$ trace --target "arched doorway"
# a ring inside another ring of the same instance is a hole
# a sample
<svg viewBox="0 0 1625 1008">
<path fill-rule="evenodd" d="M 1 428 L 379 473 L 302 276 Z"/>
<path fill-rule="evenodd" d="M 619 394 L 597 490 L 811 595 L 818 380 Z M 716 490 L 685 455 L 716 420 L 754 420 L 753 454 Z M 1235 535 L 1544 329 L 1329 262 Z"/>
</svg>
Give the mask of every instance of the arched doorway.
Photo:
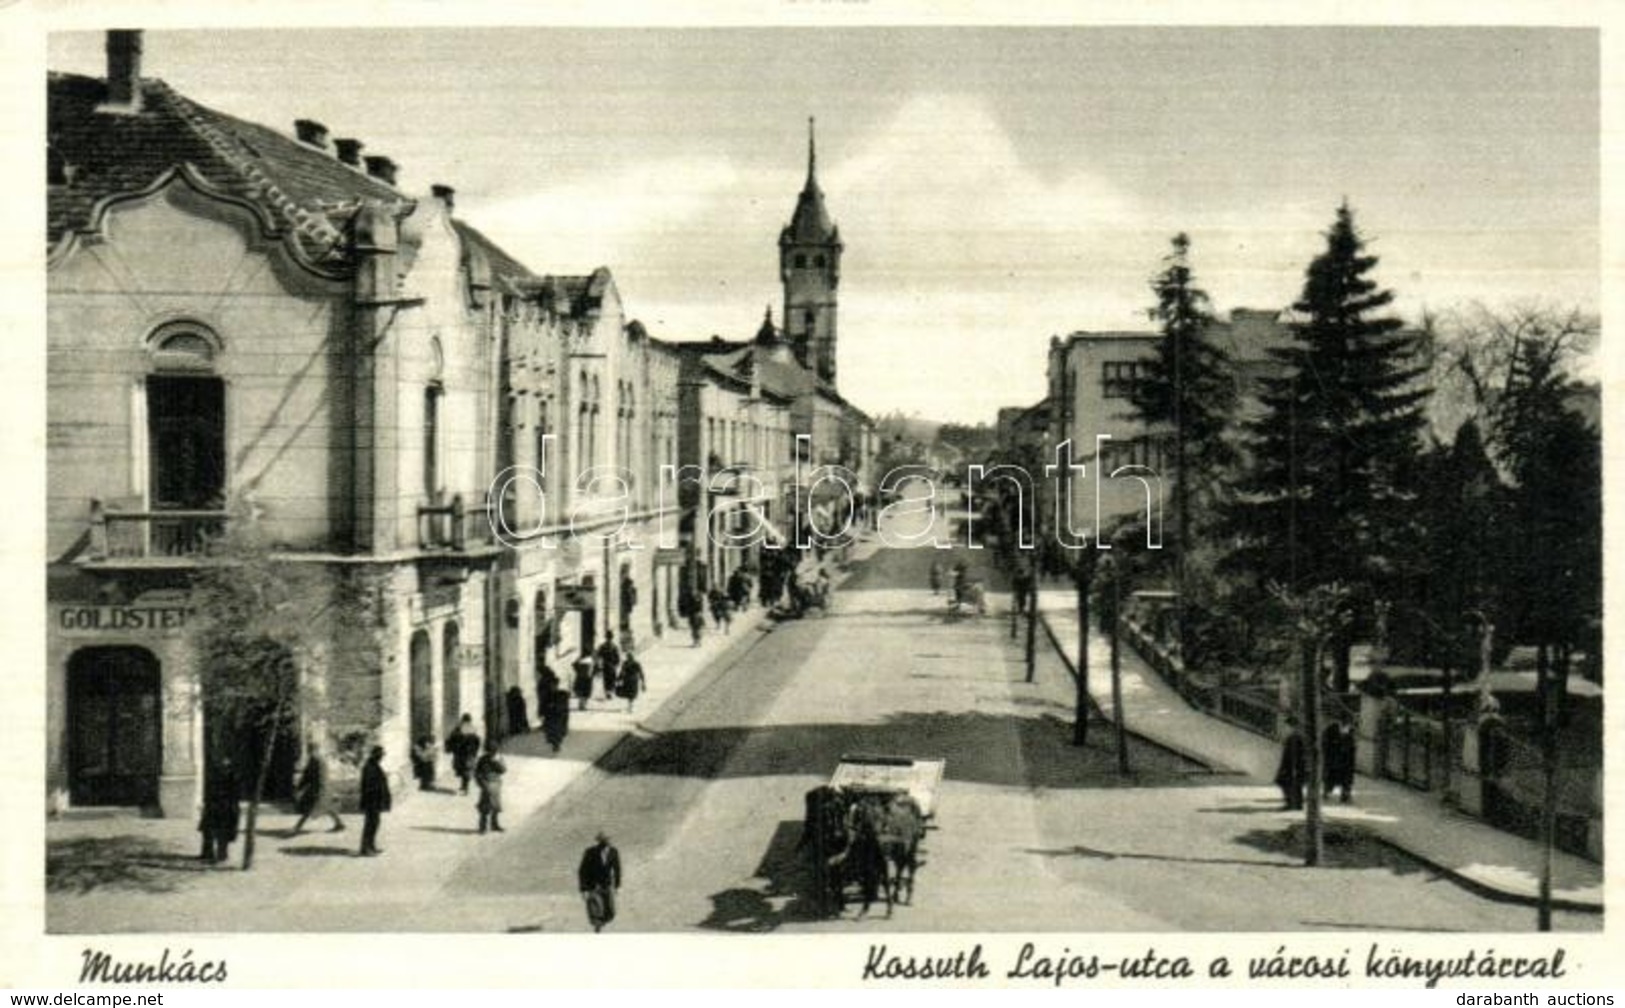
<svg viewBox="0 0 1625 1008">
<path fill-rule="evenodd" d="M 442 659 L 442 703 L 441 736 L 449 736 L 459 722 L 462 713 L 461 706 L 460 629 L 458 623 L 449 621 L 444 629 Z"/>
<path fill-rule="evenodd" d="M 147 649 L 137 647 L 90 647 L 73 653 L 68 668 L 69 793 L 74 805 L 147 805 L 157 803 L 162 757 L 162 737 L 159 662 Z"/>
<path fill-rule="evenodd" d="M 414 633 L 410 641 L 409 660 L 409 709 L 411 738 L 414 745 L 419 739 L 435 736 L 433 678 L 431 644 L 428 633 L 422 629 Z"/>
</svg>

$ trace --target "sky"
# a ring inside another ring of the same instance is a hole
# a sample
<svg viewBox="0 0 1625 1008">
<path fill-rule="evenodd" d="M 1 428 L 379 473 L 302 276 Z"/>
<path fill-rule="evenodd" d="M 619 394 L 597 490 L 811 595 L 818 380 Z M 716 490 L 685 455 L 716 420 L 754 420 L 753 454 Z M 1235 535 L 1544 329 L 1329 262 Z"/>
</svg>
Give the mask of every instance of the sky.
<svg viewBox="0 0 1625 1008">
<path fill-rule="evenodd" d="M 898 410 L 940 420 L 991 423 L 998 408 L 1041 399 L 1049 338 L 1081 330 L 1148 329 L 1149 283 L 1176 232 L 1189 232 L 1194 272 L 1218 309 L 1287 307 L 1340 202 L 1347 198 L 1402 318 L 1483 300 L 1493 306 L 1532 300 L 1599 309 L 1599 36 L 1587 28 L 619 28 L 147 31 L 142 69 L 210 107 L 290 132 L 294 118 L 313 118 L 399 163 L 401 188 L 417 194 L 440 182 L 456 188 L 458 213 L 539 273 L 612 269 L 629 313 L 662 339 L 747 338 L 781 301 L 776 243 L 806 176 L 808 116 L 817 117 L 818 178 L 845 245 L 838 320 L 840 391 L 873 415 Z M 48 68 L 99 75 L 105 70 L 101 33 L 56 33 L 48 38 Z"/>
</svg>

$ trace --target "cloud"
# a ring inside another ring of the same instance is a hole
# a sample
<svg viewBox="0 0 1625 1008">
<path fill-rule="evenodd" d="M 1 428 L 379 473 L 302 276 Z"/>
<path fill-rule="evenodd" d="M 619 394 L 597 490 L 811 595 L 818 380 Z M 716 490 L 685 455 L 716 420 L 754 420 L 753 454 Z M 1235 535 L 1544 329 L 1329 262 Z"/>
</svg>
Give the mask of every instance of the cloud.
<svg viewBox="0 0 1625 1008">
<path fill-rule="evenodd" d="M 581 270 L 601 264 L 615 264 L 633 258 L 641 245 L 659 245 L 659 238 L 706 222 L 719 204 L 731 198 L 740 190 L 741 174 L 734 164 L 721 156 L 698 156 L 651 161 L 636 161 L 616 170 L 567 184 L 510 197 L 471 209 L 471 218 L 481 221 L 484 229 L 534 270 Z"/>
</svg>

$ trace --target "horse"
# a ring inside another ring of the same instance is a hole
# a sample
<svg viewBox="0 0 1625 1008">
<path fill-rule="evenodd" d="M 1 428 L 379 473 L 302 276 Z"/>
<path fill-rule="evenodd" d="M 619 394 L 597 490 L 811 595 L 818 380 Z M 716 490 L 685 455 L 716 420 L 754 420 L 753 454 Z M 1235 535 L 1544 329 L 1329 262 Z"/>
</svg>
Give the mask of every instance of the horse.
<svg viewBox="0 0 1625 1008">
<path fill-rule="evenodd" d="M 888 889 L 887 895 L 888 911 L 893 902 L 911 903 L 915 875 L 918 865 L 918 848 L 924 833 L 925 818 L 918 802 L 906 792 L 867 795 L 858 804 L 863 825 L 860 831 L 873 835 L 889 869 L 887 873 Z"/>
</svg>

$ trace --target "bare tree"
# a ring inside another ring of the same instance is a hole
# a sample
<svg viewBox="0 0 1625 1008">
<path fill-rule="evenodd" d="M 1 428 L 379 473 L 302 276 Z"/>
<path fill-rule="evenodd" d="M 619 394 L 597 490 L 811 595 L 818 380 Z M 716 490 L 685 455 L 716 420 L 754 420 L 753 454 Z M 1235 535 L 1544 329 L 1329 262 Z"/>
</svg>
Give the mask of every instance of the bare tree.
<svg viewBox="0 0 1625 1008">
<path fill-rule="evenodd" d="M 1600 319 L 1594 314 L 1545 302 L 1523 301 L 1495 310 L 1477 301 L 1428 319 L 1433 356 L 1431 381 L 1435 389 L 1429 412 L 1436 434 L 1448 440 L 1465 421 L 1477 420 L 1482 431 L 1493 431 L 1517 381 L 1518 362 L 1539 364 L 1543 369 L 1575 379 L 1583 377 L 1600 340 Z"/>
<path fill-rule="evenodd" d="M 209 750 L 240 753 L 253 775 L 245 826 L 242 868 L 252 868 L 257 820 L 279 744 L 296 744 L 300 731 L 330 735 L 341 758 L 356 761 L 387 712 L 380 687 L 377 636 L 379 600 L 371 585 L 357 571 L 278 555 L 246 512 L 235 516 L 228 532 L 213 542 L 207 559 L 192 580 L 192 604 L 199 621 L 192 641 Z"/>
</svg>

